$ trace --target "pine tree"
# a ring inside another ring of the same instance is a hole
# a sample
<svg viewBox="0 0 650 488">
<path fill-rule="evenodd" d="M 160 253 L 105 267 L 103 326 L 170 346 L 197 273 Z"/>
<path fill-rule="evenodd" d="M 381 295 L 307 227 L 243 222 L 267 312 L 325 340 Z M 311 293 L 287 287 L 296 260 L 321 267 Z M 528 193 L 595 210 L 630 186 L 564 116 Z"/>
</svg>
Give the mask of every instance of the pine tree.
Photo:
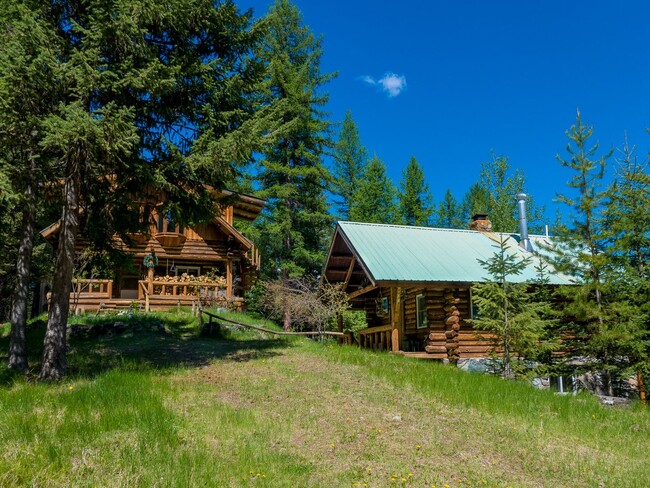
<svg viewBox="0 0 650 488">
<path fill-rule="evenodd" d="M 597 361 L 596 367 L 602 369 L 608 393 L 613 394 L 612 372 L 616 369 L 615 349 L 620 331 L 616 329 L 616 323 L 608 321 L 608 313 L 603 296 L 604 286 L 604 274 L 607 260 L 604 251 L 606 244 L 600 213 L 603 208 L 606 194 L 601 188 L 607 161 L 612 152 L 596 157 L 599 147 L 597 143 L 590 147 L 590 139 L 593 134 L 593 128 L 584 124 L 578 110 L 576 122 L 567 132 L 569 142 L 566 149 L 570 156 L 569 160 L 556 156 L 560 163 L 575 173 L 567 185 L 575 192 L 573 196 L 558 194 L 558 201 L 568 206 L 572 212 L 570 223 L 559 226 L 556 230 L 557 240 L 564 252 L 555 264 L 568 274 L 577 277 L 581 284 L 562 289 L 566 299 L 565 315 L 576 319 L 575 323 L 568 324 L 574 331 L 582 352 Z"/>
<path fill-rule="evenodd" d="M 413 156 L 403 172 L 398 195 L 398 204 L 400 216 L 400 223 L 408 225 L 423 226 L 429 225 L 431 217 L 433 213 L 432 197 L 429 190 L 429 186 L 425 180 L 424 172 L 414 156 Z"/>
<path fill-rule="evenodd" d="M 507 156 L 494 156 L 490 161 L 482 163 L 479 181 L 471 187 L 463 202 L 465 217 L 469 220 L 475 213 L 487 213 L 495 232 L 516 232 L 518 228 L 518 215 L 515 195 L 525 190 L 525 177 L 523 171 L 519 170 L 512 171 Z M 536 224 L 538 232 L 543 217 L 544 209 L 536 206 L 530 195 L 527 202 L 527 212 L 530 229 L 534 231 Z"/>
<path fill-rule="evenodd" d="M 476 181 L 470 188 L 465 195 L 461 204 L 464 226 L 466 228 L 468 227 L 472 217 L 477 214 L 489 214 L 490 206 L 490 197 L 486 188 Z"/>
<path fill-rule="evenodd" d="M 47 154 L 41 154 L 40 147 L 44 132 L 44 120 L 55 108 L 60 99 L 50 66 L 56 65 L 56 37 L 35 18 L 36 13 L 23 4 L 7 2 L 0 5 L 0 25 L 11 25 L 11 29 L 1 29 L 0 38 L 3 48 L 0 52 L 0 154 L 0 173 L 4 175 L 4 184 L 8 187 L 2 193 L 7 214 L 19 215 L 18 242 L 13 245 L 17 248 L 14 273 L 4 282 L 13 286 L 10 320 L 11 326 L 8 368 L 23 372 L 28 368 L 25 331 L 29 296 L 30 274 L 36 227 L 37 204 L 40 191 L 52 162 Z M 7 226 L 0 230 L 4 237 L 13 234 L 13 225 L 6 222 Z M 15 256 L 12 251 L 2 256 Z"/>
<path fill-rule="evenodd" d="M 469 223 L 464 219 L 461 205 L 458 203 L 450 189 L 447 189 L 443 198 L 438 207 L 435 217 L 434 224 L 436 227 L 453 229 L 466 229 Z"/>
<path fill-rule="evenodd" d="M 358 130 L 350 111 L 348 111 L 343 122 L 338 141 L 334 149 L 334 160 L 333 173 L 334 181 L 333 192 L 340 198 L 336 201 L 338 208 L 338 217 L 344 220 L 350 220 L 351 209 L 354 205 L 353 197 L 366 164 L 367 156 L 366 148 L 362 146 Z"/>
<path fill-rule="evenodd" d="M 359 184 L 354 198 L 355 205 L 352 209 L 351 215 L 351 219 L 358 222 L 375 223 L 394 224 L 398 222 L 398 209 L 395 202 L 396 198 L 396 191 L 393 184 L 386 174 L 386 168 L 380 159 L 374 154 L 365 170 L 362 181 Z"/>
<path fill-rule="evenodd" d="M 648 300 L 650 293 L 650 271 L 648 267 L 650 260 L 650 176 L 647 171 L 648 161 L 639 161 L 635 153 L 635 148 L 629 146 L 626 140 L 621 152 L 621 157 L 617 159 L 617 177 L 608 189 L 603 228 L 608 244 L 605 250 L 608 261 L 605 271 L 605 280 L 604 294 L 611 312 L 612 319 L 617 325 L 617 356 L 627 359 L 620 373 L 625 376 L 633 374 L 637 376 L 640 396 L 645 405 L 645 392 L 643 378 L 650 374 L 650 304 Z"/>
<path fill-rule="evenodd" d="M 254 146 L 260 127 L 252 114 L 259 69 L 248 57 L 256 37 L 249 31 L 250 15 L 240 15 L 232 2 L 216 5 L 210 0 L 177 0 L 158 5 L 144 0 L 68 0 L 44 5 L 28 15 L 48 33 L 54 60 L 47 68 L 57 92 L 56 105 L 43 120 L 39 144 L 40 156 L 47 153 L 55 160 L 54 183 L 62 189 L 62 216 L 60 222 L 57 257 L 40 380 L 57 380 L 65 373 L 66 328 L 76 236 L 80 228 L 95 242 L 108 242 L 107 236 L 132 230 L 138 224 L 139 207 L 130 197 L 148 186 L 169 198 L 167 205 L 187 221 L 205 214 L 209 197 L 201 182 L 220 188 L 235 173 L 232 163 L 246 158 Z M 50 97 L 46 89 L 40 96 Z"/>
<path fill-rule="evenodd" d="M 498 248 L 492 257 L 486 260 L 478 260 L 490 277 L 483 283 L 475 283 L 472 288 L 472 299 L 478 310 L 478 316 L 473 322 L 478 329 L 490 332 L 495 335 L 495 352 L 502 352 L 501 368 L 505 377 L 511 377 L 517 368 L 517 360 L 524 358 L 529 359 L 538 353 L 538 343 L 548 323 L 544 315 L 547 305 L 546 301 L 537 301 L 528 283 L 516 282 L 516 277 L 529 265 L 529 258 L 523 259 L 517 257 L 516 253 L 510 251 L 505 239 L 501 239 Z"/>
<path fill-rule="evenodd" d="M 266 148 L 257 176 L 260 190 L 258 194 L 268 202 L 264 213 L 258 225 L 258 241 L 268 263 L 262 271 L 264 277 L 288 279 L 292 277 L 318 274 L 324 259 L 325 243 L 330 230 L 331 221 L 324 191 L 332 178 L 322 162 L 325 149 L 332 146 L 329 132 L 330 124 L 325 120 L 321 108 L 327 101 L 327 95 L 322 92 L 322 87 L 334 75 L 320 73 L 322 42 L 302 22 L 302 16 L 298 9 L 287 0 L 277 0 L 264 20 L 266 32 L 257 54 L 267 66 L 266 90 L 269 98 L 268 103 L 279 102 L 283 108 L 281 113 L 282 127 L 276 131 L 274 143 Z"/>
</svg>

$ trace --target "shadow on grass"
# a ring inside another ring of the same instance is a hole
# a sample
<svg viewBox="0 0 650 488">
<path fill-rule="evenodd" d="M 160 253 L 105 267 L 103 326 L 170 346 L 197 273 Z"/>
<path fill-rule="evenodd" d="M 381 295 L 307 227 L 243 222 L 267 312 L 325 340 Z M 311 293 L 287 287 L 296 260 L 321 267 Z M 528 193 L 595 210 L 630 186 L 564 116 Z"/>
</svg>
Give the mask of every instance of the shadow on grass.
<svg viewBox="0 0 650 488">
<path fill-rule="evenodd" d="M 244 362 L 281 355 L 281 350 L 292 346 L 293 340 L 275 338 L 263 333 L 224 329 L 223 335 L 217 338 L 201 337 L 195 318 L 190 315 L 162 314 L 127 317 L 113 317 L 85 318 L 73 326 L 76 333 L 69 339 L 67 359 L 68 363 L 67 379 L 90 378 L 113 369 L 136 371 L 155 370 L 160 373 L 182 367 L 201 367 L 217 360 Z M 39 371 L 46 323 L 36 320 L 27 327 L 27 343 L 30 368 L 27 378 L 34 381 Z M 10 385 L 24 376 L 6 369 L 9 338 L 6 330 L 4 335 L 0 333 L 0 387 Z M 111 326 L 118 321 L 126 326 L 116 334 Z"/>
</svg>

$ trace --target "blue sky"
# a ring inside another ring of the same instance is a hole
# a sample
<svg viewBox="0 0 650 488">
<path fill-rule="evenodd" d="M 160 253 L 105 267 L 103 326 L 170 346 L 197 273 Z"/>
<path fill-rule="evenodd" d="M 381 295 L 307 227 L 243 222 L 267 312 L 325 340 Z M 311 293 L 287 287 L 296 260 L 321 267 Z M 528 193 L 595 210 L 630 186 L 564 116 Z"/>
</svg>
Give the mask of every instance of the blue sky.
<svg viewBox="0 0 650 488">
<path fill-rule="evenodd" d="M 554 219 L 556 192 L 565 192 L 570 173 L 556 161 L 556 155 L 566 156 L 566 130 L 573 124 L 578 107 L 585 122 L 594 126 L 594 141 L 599 141 L 602 151 L 623 146 L 625 133 L 641 158 L 648 153 L 650 138 L 645 129 L 650 127 L 650 44 L 646 30 L 650 9 L 649 2 L 563 1 L 526 2 L 502 1 L 456 1 L 452 2 L 342 0 L 317 1 L 293 0 L 303 13 L 304 23 L 323 39 L 322 71 L 339 73 L 326 87 L 331 99 L 327 108 L 333 121 L 341 121 L 347 110 L 351 110 L 369 154 L 376 153 L 388 167 L 389 174 L 396 182 L 413 154 L 423 167 L 436 203 L 449 187 L 460 200 L 470 185 L 478 178 L 481 162 L 490 160 L 492 153 L 509 156 L 511 165 L 525 171 L 529 191 L 539 204 L 546 204 L 549 221 Z M 238 0 L 241 9 L 253 8 L 256 16 L 264 15 L 272 1 Z"/>
</svg>

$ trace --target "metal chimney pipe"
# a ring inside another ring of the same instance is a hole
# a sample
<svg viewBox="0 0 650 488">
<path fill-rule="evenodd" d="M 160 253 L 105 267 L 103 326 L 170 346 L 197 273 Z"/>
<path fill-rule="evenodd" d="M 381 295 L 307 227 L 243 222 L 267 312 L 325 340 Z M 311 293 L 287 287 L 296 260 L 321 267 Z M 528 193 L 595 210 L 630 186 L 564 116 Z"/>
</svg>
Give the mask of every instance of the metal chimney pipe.
<svg viewBox="0 0 650 488">
<path fill-rule="evenodd" d="M 533 252 L 533 249 L 528 233 L 526 210 L 526 205 L 527 195 L 524 193 L 518 193 L 515 197 L 518 206 L 519 220 L 520 241 L 519 245 L 525 250 L 529 252 Z"/>
</svg>

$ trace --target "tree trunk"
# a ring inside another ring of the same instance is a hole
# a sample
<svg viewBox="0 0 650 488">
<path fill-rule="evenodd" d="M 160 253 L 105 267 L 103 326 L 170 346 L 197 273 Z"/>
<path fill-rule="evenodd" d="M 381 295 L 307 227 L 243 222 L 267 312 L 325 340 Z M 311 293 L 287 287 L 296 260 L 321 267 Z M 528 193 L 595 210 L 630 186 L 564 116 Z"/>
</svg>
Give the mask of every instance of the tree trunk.
<svg viewBox="0 0 650 488">
<path fill-rule="evenodd" d="M 66 333 L 70 296 L 75 254 L 75 243 L 79 222 L 78 194 L 79 188 L 78 176 L 75 163 L 68 161 L 68 175 L 65 180 L 64 189 L 64 203 L 60 228 L 56 264 L 52 288 L 51 301 L 45 338 L 42 367 L 39 377 L 40 381 L 58 381 L 65 375 L 67 365 L 66 360 L 66 352 L 67 344 Z"/>
<path fill-rule="evenodd" d="M 27 357 L 26 338 L 27 305 L 29 294 L 29 286 L 32 255 L 36 211 L 34 186 L 29 182 L 25 191 L 25 196 L 21 232 L 20 244 L 16 269 L 16 284 L 11 311 L 11 326 L 9 352 L 8 368 L 22 372 L 26 371 L 28 364 Z"/>
</svg>

